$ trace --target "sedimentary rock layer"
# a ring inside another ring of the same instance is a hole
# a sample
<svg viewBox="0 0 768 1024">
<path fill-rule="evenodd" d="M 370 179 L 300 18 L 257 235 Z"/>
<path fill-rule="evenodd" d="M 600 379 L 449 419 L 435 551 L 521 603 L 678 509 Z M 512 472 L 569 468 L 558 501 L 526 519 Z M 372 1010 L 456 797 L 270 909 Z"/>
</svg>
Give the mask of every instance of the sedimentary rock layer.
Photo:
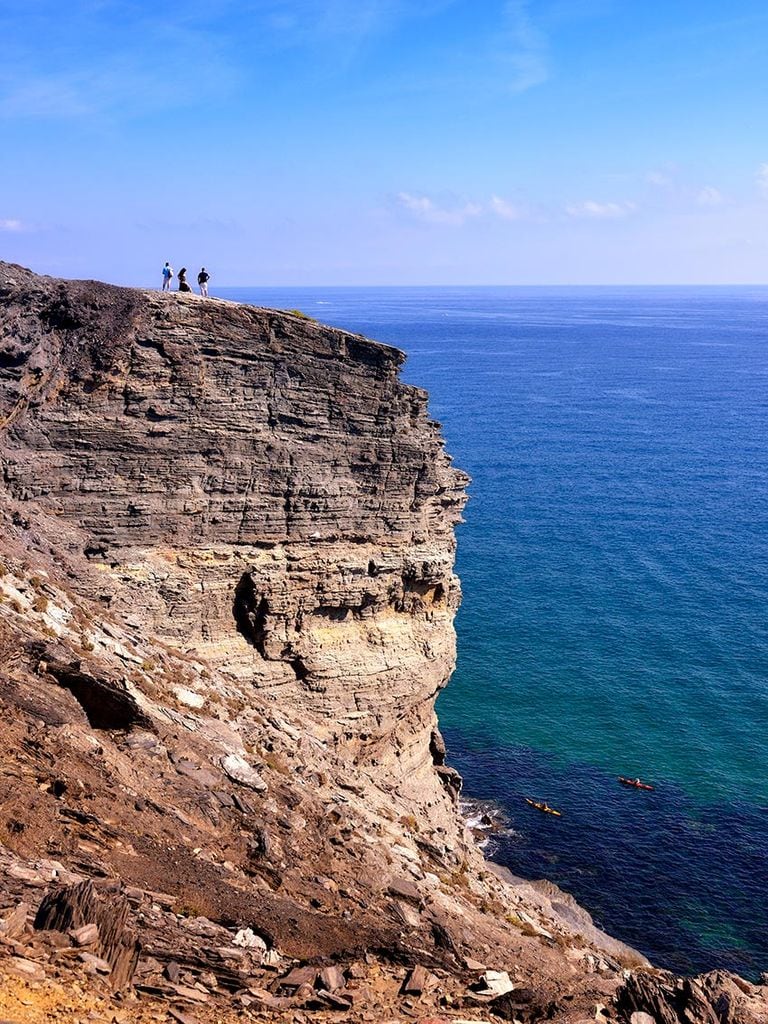
<svg viewBox="0 0 768 1024">
<path fill-rule="evenodd" d="M 642 956 L 602 933 L 565 893 L 488 869 L 455 807 L 459 782 L 435 725 L 434 700 L 454 665 L 453 618 L 461 595 L 453 572 L 454 530 L 464 504 L 466 477 L 452 467 L 422 391 L 399 380 L 403 353 L 297 315 L 219 301 L 46 278 L 0 263 L 0 1016 L 37 1022 L 107 1018 L 139 994 L 135 1020 L 165 1019 L 169 1001 L 202 1021 L 307 1020 L 305 1012 L 340 1013 L 348 1021 L 422 1019 L 608 1020 L 604 1007 L 626 1024 L 649 1024 L 645 1011 L 667 1024 L 750 1024 L 765 1020 L 763 989 L 720 975 L 689 984 L 648 970 Z"/>
<path fill-rule="evenodd" d="M 432 701 L 454 666 L 453 620 L 460 595 L 453 569 L 454 527 L 464 502 L 465 476 L 450 466 L 438 428 L 428 417 L 426 394 L 399 380 L 402 352 L 294 315 L 195 297 L 137 292 L 89 282 L 62 284 L 7 267 L 2 274 L 3 315 L 0 327 L 4 482 L 10 497 L 35 503 L 83 532 L 83 555 L 109 579 L 109 608 L 172 643 L 210 658 L 287 708 L 297 707 L 338 723 L 338 734 L 358 756 L 382 760 L 412 785 L 425 785 L 433 776 L 424 737 L 434 727 Z"/>
</svg>

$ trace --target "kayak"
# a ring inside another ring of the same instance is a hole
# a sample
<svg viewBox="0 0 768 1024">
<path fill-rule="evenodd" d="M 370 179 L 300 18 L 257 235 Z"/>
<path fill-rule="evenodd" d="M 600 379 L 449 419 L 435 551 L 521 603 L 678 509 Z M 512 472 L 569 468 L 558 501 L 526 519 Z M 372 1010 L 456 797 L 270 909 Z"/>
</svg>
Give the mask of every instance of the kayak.
<svg viewBox="0 0 768 1024">
<path fill-rule="evenodd" d="M 618 780 L 621 784 L 638 789 L 650 791 L 654 790 L 654 786 L 640 781 L 639 779 L 630 779 L 623 777 L 618 777 Z"/>
<path fill-rule="evenodd" d="M 528 798 L 525 798 L 526 802 L 531 806 L 544 813 L 547 813 L 556 816 L 561 816 L 561 812 L 549 807 L 546 803 L 538 802 Z"/>
</svg>

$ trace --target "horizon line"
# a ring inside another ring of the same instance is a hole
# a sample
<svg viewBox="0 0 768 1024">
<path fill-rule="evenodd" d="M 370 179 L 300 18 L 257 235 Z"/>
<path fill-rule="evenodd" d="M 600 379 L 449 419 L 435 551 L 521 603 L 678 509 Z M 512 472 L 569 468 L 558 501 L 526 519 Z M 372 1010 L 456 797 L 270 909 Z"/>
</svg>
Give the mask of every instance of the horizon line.
<svg viewBox="0 0 768 1024">
<path fill-rule="evenodd" d="M 225 283 L 214 285 L 220 289 L 242 289 L 247 288 L 270 289 L 329 289 L 340 288 L 349 289 L 384 288 L 398 289 L 503 288 L 698 288 L 768 288 L 768 282 L 756 282 L 709 282 L 633 283 L 629 282 L 611 283 L 511 283 L 397 284 L 377 284 L 373 283 L 357 284 L 324 283 L 316 284 L 283 283 L 277 284 L 231 284 Z M 148 290 L 162 290 L 155 284 L 149 285 L 123 285 L 127 287 L 136 287 Z"/>
</svg>

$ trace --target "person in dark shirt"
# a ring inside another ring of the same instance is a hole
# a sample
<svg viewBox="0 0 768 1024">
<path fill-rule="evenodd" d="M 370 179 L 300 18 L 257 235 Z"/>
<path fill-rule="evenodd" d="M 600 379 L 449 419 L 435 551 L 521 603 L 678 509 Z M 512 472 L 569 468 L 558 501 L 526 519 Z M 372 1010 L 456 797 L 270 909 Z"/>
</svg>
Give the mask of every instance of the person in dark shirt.
<svg viewBox="0 0 768 1024">
<path fill-rule="evenodd" d="M 197 278 L 201 296 L 208 297 L 208 283 L 210 276 L 205 267 L 202 267 Z"/>
</svg>

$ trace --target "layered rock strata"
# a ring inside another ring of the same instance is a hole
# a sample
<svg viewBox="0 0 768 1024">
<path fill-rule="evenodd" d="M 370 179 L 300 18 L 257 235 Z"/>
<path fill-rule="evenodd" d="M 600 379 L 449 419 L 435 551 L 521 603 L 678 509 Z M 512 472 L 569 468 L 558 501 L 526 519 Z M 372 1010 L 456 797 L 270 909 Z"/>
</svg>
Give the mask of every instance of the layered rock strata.
<svg viewBox="0 0 768 1024">
<path fill-rule="evenodd" d="M 660 1020 L 746 1022 L 760 1019 L 764 991 L 723 977 L 679 993 L 676 980 L 643 968 L 643 957 L 600 932 L 574 902 L 554 888 L 489 871 L 456 812 L 458 781 L 436 728 L 434 698 L 453 670 L 458 583 L 453 573 L 454 529 L 463 508 L 466 477 L 452 467 L 422 391 L 400 381 L 401 352 L 292 314 L 219 301 L 41 278 L 17 266 L 0 268 L 0 1016 L 57 1021 L 66 996 L 73 1020 L 111 1012 L 118 997 L 138 1020 L 165 1016 L 155 1000 L 194 1006 L 197 1020 L 306 1020 L 306 1013 L 344 1013 L 344 1020 L 397 1020 L 440 1012 L 442 1019 L 622 1019 L 650 1009 Z"/>
<path fill-rule="evenodd" d="M 32 502 L 83 532 L 82 554 L 98 572 L 82 593 L 96 597 L 107 587 L 109 609 L 184 650 L 215 660 L 221 670 L 258 690 L 260 699 L 323 718 L 340 749 L 385 772 L 428 802 L 442 803 L 425 738 L 435 726 L 433 700 L 454 667 L 453 619 L 460 595 L 453 571 L 454 529 L 463 504 L 465 477 L 450 466 L 437 425 L 428 419 L 426 393 L 399 381 L 402 352 L 295 316 L 228 303 L 136 292 L 91 283 L 60 286 L 15 269 L 5 275 L 2 359 L 5 487 L 11 498 Z"/>
</svg>

